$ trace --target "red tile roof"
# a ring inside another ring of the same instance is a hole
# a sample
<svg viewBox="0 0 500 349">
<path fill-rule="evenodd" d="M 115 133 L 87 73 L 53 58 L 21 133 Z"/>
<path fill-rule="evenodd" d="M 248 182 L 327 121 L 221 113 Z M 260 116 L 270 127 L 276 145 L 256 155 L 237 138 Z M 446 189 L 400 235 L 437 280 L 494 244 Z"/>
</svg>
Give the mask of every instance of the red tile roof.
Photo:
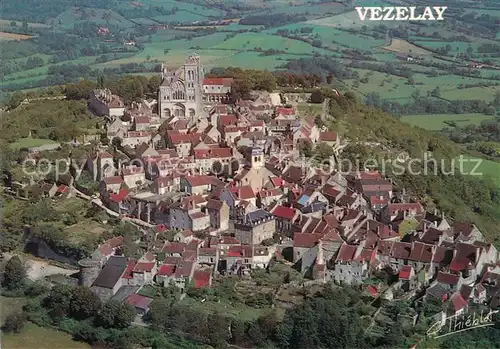
<svg viewBox="0 0 500 349">
<path fill-rule="evenodd" d="M 372 285 L 368 285 L 367 287 L 367 291 L 369 292 L 372 297 L 376 297 L 378 295 L 378 291 L 377 287 Z"/>
<path fill-rule="evenodd" d="M 412 267 L 408 265 L 404 265 L 401 269 L 399 273 L 399 279 L 405 280 L 409 280 L 411 275 Z"/>
<path fill-rule="evenodd" d="M 127 279 L 132 279 L 133 277 L 132 272 L 137 262 L 136 260 L 130 260 L 125 270 L 122 275 L 122 278 Z"/>
<path fill-rule="evenodd" d="M 112 177 L 107 177 L 103 179 L 103 180 L 106 185 L 111 185 L 124 183 L 123 178 L 120 176 L 114 176 Z"/>
<path fill-rule="evenodd" d="M 437 279 L 436 277 L 437 282 L 444 284 L 451 285 L 457 285 L 459 281 L 459 277 L 458 275 L 441 272 L 438 272 Z"/>
<path fill-rule="evenodd" d="M 451 298 L 451 302 L 455 311 L 456 312 L 467 307 L 468 305 L 467 301 L 465 300 L 459 292 L 454 293 Z"/>
<path fill-rule="evenodd" d="M 67 185 L 62 184 L 58 187 L 57 192 L 58 193 L 68 193 L 70 191 L 69 187 L 65 186 Z"/>
<path fill-rule="evenodd" d="M 203 85 L 210 85 L 221 86 L 230 87 L 233 81 L 233 79 L 231 78 L 205 78 L 203 81 Z"/>
<path fill-rule="evenodd" d="M 186 247 L 186 245 L 185 243 L 175 242 L 170 242 L 166 244 L 161 252 L 174 254 L 175 253 L 182 254 Z"/>
<path fill-rule="evenodd" d="M 236 125 L 238 121 L 238 117 L 236 115 L 232 114 L 228 114 L 226 115 L 219 115 L 219 118 L 218 123 L 219 127 L 225 126 Z"/>
<path fill-rule="evenodd" d="M 323 236 L 323 234 L 307 233 L 296 233 L 294 234 L 293 243 L 293 247 L 306 248 L 310 248 L 316 245 L 316 244 Z"/>
<path fill-rule="evenodd" d="M 113 158 L 113 157 L 109 152 L 105 151 L 106 152 L 101 152 L 103 153 L 99 154 L 99 156 L 101 159 L 108 158 Z"/>
<path fill-rule="evenodd" d="M 121 188 L 118 193 L 110 195 L 110 200 L 116 203 L 118 203 L 124 200 L 128 196 L 129 192 L 130 191 L 126 188 Z"/>
<path fill-rule="evenodd" d="M 155 265 L 155 262 L 138 262 L 134 268 L 133 272 L 139 272 L 137 273 L 147 272 L 151 272 L 153 269 Z"/>
<path fill-rule="evenodd" d="M 193 275 L 193 279 L 194 285 L 195 288 L 199 288 L 206 287 L 210 285 L 211 275 L 211 273 L 207 271 L 196 270 Z"/>
<path fill-rule="evenodd" d="M 232 157 L 232 149 L 230 148 L 211 148 L 209 149 L 195 149 L 194 151 L 194 155 L 195 159 L 209 159 L 217 158 L 215 159 L 224 158 L 228 158 Z"/>
<path fill-rule="evenodd" d="M 358 246 L 350 245 L 344 243 L 340 248 L 338 254 L 336 258 L 336 262 L 346 262 L 353 261 Z"/>
<path fill-rule="evenodd" d="M 192 143 L 197 141 L 204 135 L 201 133 L 195 133 L 187 134 L 179 133 L 175 131 L 167 131 L 167 134 L 170 141 L 174 145 L 186 143 Z"/>
<path fill-rule="evenodd" d="M 279 115 L 294 115 L 295 113 L 295 112 L 294 108 L 290 108 L 278 107 L 276 109 L 276 114 Z"/>
<path fill-rule="evenodd" d="M 135 307 L 143 310 L 147 310 L 149 306 L 149 304 L 154 300 L 151 298 L 147 297 L 137 294 L 131 294 L 126 298 L 125 302 Z"/>
<path fill-rule="evenodd" d="M 325 142 L 335 142 L 337 139 L 337 133 L 333 131 L 328 131 L 330 132 L 321 132 L 319 136 L 319 140 Z"/>
<path fill-rule="evenodd" d="M 140 117 L 135 117 L 134 122 L 135 120 L 135 124 L 149 124 L 150 122 L 150 121 L 149 117 L 145 116 L 138 116 Z"/>
<path fill-rule="evenodd" d="M 194 176 L 186 176 L 185 178 L 192 187 L 202 186 L 209 185 L 212 183 L 213 177 L 205 175 L 196 175 Z"/>
<path fill-rule="evenodd" d="M 295 216 L 296 214 L 295 209 L 288 207 L 283 206 L 279 205 L 281 206 L 276 206 L 271 213 L 275 216 L 281 218 L 287 219 L 288 220 L 292 220 Z"/>
<path fill-rule="evenodd" d="M 394 203 L 388 205 L 388 210 L 390 215 L 392 215 L 397 212 L 401 211 L 414 210 L 418 213 L 422 213 L 424 211 L 422 205 L 419 203 Z"/>
<path fill-rule="evenodd" d="M 171 264 L 162 264 L 158 270 L 157 275 L 162 276 L 171 276 L 174 274 L 176 267 L 175 265 Z"/>
<path fill-rule="evenodd" d="M 251 187 L 247 185 L 248 186 L 232 187 L 228 187 L 229 191 L 232 193 L 236 200 L 246 200 L 251 199 L 256 197 Z"/>
</svg>

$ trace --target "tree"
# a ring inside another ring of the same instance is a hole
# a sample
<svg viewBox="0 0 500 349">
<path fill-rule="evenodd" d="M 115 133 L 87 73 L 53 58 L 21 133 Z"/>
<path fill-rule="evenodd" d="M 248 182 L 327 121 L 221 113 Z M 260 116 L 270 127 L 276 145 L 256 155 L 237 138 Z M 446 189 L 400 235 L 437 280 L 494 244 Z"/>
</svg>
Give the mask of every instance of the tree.
<svg viewBox="0 0 500 349">
<path fill-rule="evenodd" d="M 64 92 L 67 98 L 72 100 L 89 99 L 90 94 L 97 86 L 97 84 L 91 81 L 87 80 L 82 80 L 77 83 L 67 84 Z"/>
<path fill-rule="evenodd" d="M 304 142 L 299 146 L 299 150 L 301 155 L 307 158 L 310 158 L 313 154 L 312 146 L 311 146 L 310 142 L 306 142 L 308 141 Z"/>
<path fill-rule="evenodd" d="M 318 160 L 323 161 L 329 159 L 334 153 L 333 148 L 329 145 L 323 142 L 321 142 L 316 145 L 315 153 Z"/>
<path fill-rule="evenodd" d="M 24 313 L 20 312 L 14 312 L 16 313 L 9 314 L 6 318 L 4 324 L 2 328 L 3 331 L 8 333 L 11 332 L 16 333 L 20 333 L 24 327 L 24 326 L 26 322 L 26 317 Z"/>
<path fill-rule="evenodd" d="M 325 97 L 321 90 L 316 90 L 312 92 L 310 98 L 311 103 L 323 103 L 323 102 L 325 99 Z"/>
<path fill-rule="evenodd" d="M 20 258 L 16 255 L 11 258 L 7 263 L 5 267 L 4 273 L 3 286 L 9 289 L 17 289 L 23 286 L 26 275 L 26 271 L 24 266 Z"/>
<path fill-rule="evenodd" d="M 319 128 L 323 127 L 324 123 L 322 118 L 321 115 L 317 115 L 314 120 L 316 126 Z"/>
<path fill-rule="evenodd" d="M 161 79 L 160 75 L 152 75 L 148 82 L 148 91 L 151 93 L 156 93 L 158 90 L 161 83 Z"/>
<path fill-rule="evenodd" d="M 101 312 L 98 317 L 97 323 L 102 326 L 108 328 L 126 328 L 131 324 L 135 317 L 136 313 L 134 308 L 130 305 L 126 303 L 115 301 L 117 300 L 112 300 L 105 304 Z"/>
<path fill-rule="evenodd" d="M 78 286 L 73 290 L 71 299 L 70 304 L 70 312 L 71 316 L 77 319 L 85 319 L 96 316 L 101 308 L 102 304 L 98 296 L 90 290 L 90 288 L 83 286 Z"/>
<path fill-rule="evenodd" d="M 68 285 L 62 284 L 56 284 L 51 290 L 48 296 L 44 299 L 44 303 L 45 307 L 51 311 L 53 317 L 63 317 L 69 314 L 70 309 L 70 305 L 73 289 L 73 287 Z"/>
<path fill-rule="evenodd" d="M 14 92 L 10 98 L 8 105 L 8 108 L 12 110 L 13 109 L 17 108 L 26 97 L 22 92 L 17 91 L 15 92 Z"/>
</svg>

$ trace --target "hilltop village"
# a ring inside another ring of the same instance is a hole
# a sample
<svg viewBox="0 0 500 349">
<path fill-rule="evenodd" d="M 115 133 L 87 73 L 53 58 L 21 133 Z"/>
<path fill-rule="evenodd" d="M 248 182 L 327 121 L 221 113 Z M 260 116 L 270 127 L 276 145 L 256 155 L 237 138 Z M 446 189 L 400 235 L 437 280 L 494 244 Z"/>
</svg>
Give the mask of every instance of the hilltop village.
<svg viewBox="0 0 500 349">
<path fill-rule="evenodd" d="M 183 292 L 192 284 L 196 288 L 210 287 L 214 278 L 229 275 L 249 276 L 253 269 L 266 268 L 275 260 L 286 261 L 314 283 L 367 284 L 366 290 L 374 297 L 382 296 L 387 299 L 406 298 L 421 295 L 443 301 L 445 314 L 461 314 L 473 305 L 486 305 L 494 309 L 500 305 L 500 267 L 497 250 L 471 222 L 454 221 L 437 212 L 427 212 L 421 203 L 376 171 L 358 171 L 343 173 L 317 168 L 305 162 L 299 150 L 305 143 L 314 148 L 320 144 L 330 147 L 337 156 L 344 142 L 339 134 L 317 126 L 313 118 L 300 118 L 296 109 L 271 94 L 260 94 L 252 99 L 230 103 L 232 78 L 205 78 L 199 56 L 190 56 L 182 67 L 174 72 L 162 67 L 162 80 L 156 101 L 125 104 L 108 90 L 93 90 L 88 106 L 95 115 L 106 119 L 107 138 L 126 156 L 126 162 L 115 158 L 102 145 L 89 155 L 84 169 L 99 186 L 100 197 L 92 200 L 114 215 L 141 227 L 148 249 L 140 259 L 130 259 L 120 254 L 123 238 L 119 237 L 103 242 L 90 258 L 80 261 L 82 285 L 89 286 L 104 302 L 118 295 L 145 314 L 152 299 L 137 293 L 139 288 L 149 284 L 168 286 L 174 284 Z M 366 282 L 383 273 L 390 275 L 392 282 L 385 285 Z M 166 231 L 173 232 L 173 240 L 161 239 Z M 54 193 L 65 193 L 71 189 L 62 185 Z"/>
</svg>

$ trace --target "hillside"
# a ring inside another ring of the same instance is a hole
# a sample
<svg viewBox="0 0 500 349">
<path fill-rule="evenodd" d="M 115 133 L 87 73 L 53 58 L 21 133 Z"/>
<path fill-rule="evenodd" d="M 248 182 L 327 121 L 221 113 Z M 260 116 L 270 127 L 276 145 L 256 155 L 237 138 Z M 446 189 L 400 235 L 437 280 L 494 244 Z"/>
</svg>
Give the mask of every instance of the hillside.
<svg viewBox="0 0 500 349">
<path fill-rule="evenodd" d="M 377 168 L 393 179 L 400 189 L 404 188 L 413 195 L 424 199 L 429 209 L 437 207 L 457 220 L 472 220 L 483 230 L 489 239 L 498 245 L 500 239 L 497 228 L 500 221 L 500 189 L 489 177 L 475 175 L 471 172 L 460 173 L 455 157 L 460 154 L 460 148 L 453 142 L 440 135 L 401 122 L 389 114 L 362 104 L 352 95 L 348 93 L 345 98 L 332 96 L 330 107 L 336 117 L 331 123 L 331 128 L 337 130 L 353 141 L 358 140 L 358 144 L 352 144 L 344 149 L 343 157 L 351 159 L 359 159 L 361 163 L 368 163 L 367 159 L 376 159 L 380 165 L 384 158 L 387 162 L 385 168 Z M 394 166 L 396 158 L 403 153 L 421 161 L 412 166 L 406 161 L 404 165 L 405 171 L 400 171 Z M 436 161 L 425 164 L 425 152 L 431 152 Z M 374 147 L 366 145 L 369 141 L 378 145 Z"/>
</svg>

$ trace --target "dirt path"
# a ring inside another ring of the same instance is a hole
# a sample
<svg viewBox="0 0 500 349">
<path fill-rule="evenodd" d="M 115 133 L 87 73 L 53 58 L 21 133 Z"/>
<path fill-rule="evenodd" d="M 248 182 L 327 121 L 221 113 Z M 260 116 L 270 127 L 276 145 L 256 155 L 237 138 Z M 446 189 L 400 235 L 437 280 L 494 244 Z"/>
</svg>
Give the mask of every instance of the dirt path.
<svg viewBox="0 0 500 349">
<path fill-rule="evenodd" d="M 25 264 L 28 278 L 33 281 L 42 279 L 50 275 L 54 275 L 58 274 L 65 275 L 71 275 L 79 271 L 75 269 L 69 269 L 63 268 L 56 266 L 50 264 L 46 261 L 33 258 L 26 255 L 18 255 Z M 4 253 L 4 258 L 6 262 L 16 254 L 10 253 Z"/>
</svg>

